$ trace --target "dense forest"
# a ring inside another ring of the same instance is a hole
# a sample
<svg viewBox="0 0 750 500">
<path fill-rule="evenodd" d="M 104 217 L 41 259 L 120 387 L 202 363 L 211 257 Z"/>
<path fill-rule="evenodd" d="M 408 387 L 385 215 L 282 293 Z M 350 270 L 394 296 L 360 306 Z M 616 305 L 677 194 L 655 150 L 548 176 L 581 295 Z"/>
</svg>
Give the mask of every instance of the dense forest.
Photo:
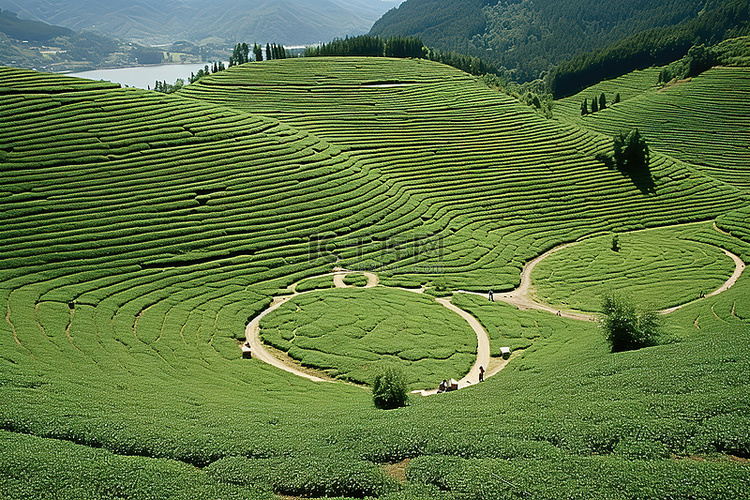
<svg viewBox="0 0 750 500">
<path fill-rule="evenodd" d="M 687 54 L 691 48 L 702 44 L 713 45 L 725 39 L 750 34 L 750 2 L 746 0 L 728 0 L 714 10 L 705 12 L 696 18 L 674 27 L 654 29 L 628 37 L 619 42 L 600 50 L 581 54 L 569 61 L 558 66 L 549 74 L 548 81 L 549 88 L 556 98 L 573 94 L 601 80 L 624 74 L 633 70 L 656 65 L 663 65 L 679 59 Z M 697 69 L 688 70 L 686 74 L 695 74 Z"/>
<path fill-rule="evenodd" d="M 678 33 L 700 34 L 693 25 L 710 26 L 718 20 L 726 20 L 734 26 L 743 21 L 742 12 L 747 10 L 748 0 L 635 0 L 627 2 L 580 0 L 565 2 L 546 0 L 460 0 L 453 2 L 434 0 L 407 0 L 399 8 L 391 10 L 375 23 L 370 34 L 386 37 L 399 35 L 419 37 L 431 48 L 458 52 L 479 57 L 498 67 L 507 69 L 510 78 L 517 81 L 530 81 L 545 75 L 550 69 L 585 52 L 601 51 L 604 55 L 609 49 L 604 49 L 630 37 L 642 37 L 644 32 L 656 34 L 657 40 L 635 39 L 650 51 L 661 37 L 671 37 Z M 690 38 L 689 43 L 676 44 L 665 51 L 666 62 L 682 57 L 696 40 Z M 723 23 L 704 38 L 719 41 L 725 37 Z M 731 16 L 732 12 L 737 13 L 734 22 Z M 675 33 L 669 27 L 679 27 Z M 580 66 L 580 61 L 571 68 Z"/>
</svg>

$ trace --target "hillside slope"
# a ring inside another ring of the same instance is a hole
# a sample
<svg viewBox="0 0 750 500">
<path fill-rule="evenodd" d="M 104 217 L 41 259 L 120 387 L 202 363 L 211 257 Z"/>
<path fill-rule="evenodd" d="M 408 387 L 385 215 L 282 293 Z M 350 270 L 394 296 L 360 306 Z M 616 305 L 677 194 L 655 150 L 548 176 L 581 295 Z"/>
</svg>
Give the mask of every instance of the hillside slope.
<svg viewBox="0 0 750 500">
<path fill-rule="evenodd" d="M 383 36 L 406 35 L 421 37 L 426 46 L 475 55 L 511 70 L 513 78 L 519 81 L 536 79 L 544 71 L 583 52 L 588 52 L 612 44 L 631 35 L 655 28 L 673 26 L 694 19 L 707 10 L 717 8 L 722 2 L 715 3 L 696 0 L 680 1 L 673 0 L 614 2 L 595 2 L 588 0 L 565 2 L 550 0 L 524 0 L 511 2 L 492 0 L 458 0 L 450 3 L 437 0 L 407 0 L 401 6 L 387 13 L 373 25 L 370 34 Z"/>
<path fill-rule="evenodd" d="M 182 40 L 197 42 L 215 36 L 232 45 L 237 42 L 299 44 L 326 41 L 339 36 L 365 33 L 375 20 L 395 4 L 387 1 L 375 0 L 283 0 L 279 1 L 245 0 L 241 2 L 195 0 L 179 1 L 167 0 L 126 2 L 64 1 L 35 0 L 19 2 L 15 0 L 0 0 L 0 7 L 17 12 L 23 17 L 79 30 L 96 30 L 115 37 L 151 44 L 164 44 Z"/>
<path fill-rule="evenodd" d="M 750 151 L 747 146 L 750 142 L 750 106 L 746 97 L 750 92 L 750 67 L 715 67 L 694 78 L 657 87 L 658 69 L 637 72 L 593 86 L 571 97 L 556 101 L 555 114 L 562 120 L 602 134 L 615 135 L 621 131 L 636 128 L 643 133 L 651 148 L 694 165 L 699 171 L 750 192 Z M 610 105 L 607 109 L 581 117 L 581 102 L 605 94 L 609 102 L 613 102 L 615 94 L 622 92 L 623 102 Z"/>
<path fill-rule="evenodd" d="M 390 411 L 374 410 L 370 391 L 345 383 L 315 383 L 240 355 L 246 323 L 295 282 L 343 266 L 373 269 L 386 285 L 506 290 L 516 285 L 522 264 L 557 244 L 595 233 L 704 221 L 675 229 L 680 235 L 750 255 L 749 242 L 713 230 L 712 221 L 746 239 L 748 194 L 668 157 L 652 154 L 651 177 L 632 179 L 608 168 L 594 157 L 610 147 L 609 138 L 542 118 L 464 73 L 433 62 L 377 58 L 274 60 L 233 67 L 169 95 L 23 70 L 0 68 L 0 237 L 0 308 L 0 442 L 0 488 L 8 498 L 274 498 L 276 494 L 301 497 L 544 498 L 688 498 L 699 483 L 712 499 L 748 496 L 747 440 L 750 293 L 747 273 L 726 293 L 685 308 L 670 327 L 685 341 L 612 356 L 595 324 L 468 297 L 462 305 L 490 327 L 494 350 L 507 339 L 524 348 L 501 373 L 479 386 L 436 397 L 413 399 L 408 407 Z M 388 466 L 408 459 L 405 484 L 388 476 Z M 332 309 L 341 324 L 352 324 L 354 313 Z M 707 457 L 711 460 L 674 460 L 673 456 Z"/>
</svg>

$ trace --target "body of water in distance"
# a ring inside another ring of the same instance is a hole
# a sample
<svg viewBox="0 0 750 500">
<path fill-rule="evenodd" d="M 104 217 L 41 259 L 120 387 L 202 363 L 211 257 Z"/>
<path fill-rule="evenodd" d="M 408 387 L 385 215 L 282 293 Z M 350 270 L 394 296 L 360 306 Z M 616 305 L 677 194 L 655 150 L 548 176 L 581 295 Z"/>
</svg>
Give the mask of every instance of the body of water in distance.
<svg viewBox="0 0 750 500">
<path fill-rule="evenodd" d="M 212 63 L 195 63 L 193 64 L 171 64 L 125 68 L 95 70 L 76 73 L 65 73 L 69 76 L 97 80 L 103 80 L 121 84 L 121 85 L 145 89 L 149 88 L 153 89 L 156 81 L 165 81 L 169 84 L 174 84 L 179 77 L 188 84 L 191 73 L 196 73 L 207 65 L 212 68 Z M 228 67 L 228 62 L 223 63 Z"/>
</svg>

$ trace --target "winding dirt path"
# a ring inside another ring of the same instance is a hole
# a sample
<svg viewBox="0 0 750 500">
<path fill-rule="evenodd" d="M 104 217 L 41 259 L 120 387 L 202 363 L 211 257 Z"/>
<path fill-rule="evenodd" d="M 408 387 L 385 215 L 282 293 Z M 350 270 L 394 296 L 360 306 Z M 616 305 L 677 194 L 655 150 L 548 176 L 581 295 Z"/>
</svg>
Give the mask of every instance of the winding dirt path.
<svg viewBox="0 0 750 500">
<path fill-rule="evenodd" d="M 296 292 L 297 282 L 287 288 L 291 293 L 287 295 L 274 297 L 270 306 L 250 321 L 246 327 L 245 332 L 246 340 L 249 344 L 253 357 L 273 366 L 298 376 L 303 377 L 315 382 L 333 382 L 333 379 L 325 378 L 300 369 L 295 361 L 282 353 L 273 353 L 260 341 L 260 321 L 267 315 L 280 307 L 291 299 L 304 294 L 321 290 L 312 290 L 304 292 Z M 459 382 L 459 388 L 464 388 L 479 382 L 479 366 L 485 367 L 485 378 L 497 373 L 506 365 L 508 360 L 490 367 L 490 348 L 488 334 L 477 319 L 469 313 L 451 303 L 449 298 L 437 298 L 437 302 L 459 315 L 466 320 L 477 335 L 477 358 L 471 369 Z M 379 279 L 376 274 L 369 272 L 353 271 L 337 268 L 334 272 L 314 277 L 332 276 L 335 288 L 353 288 L 344 282 L 344 278 L 350 274 L 364 274 L 367 278 L 367 284 L 360 288 L 371 288 L 379 286 Z M 435 394 L 438 389 L 412 391 L 424 395 Z M 398 288 L 413 293 L 424 293 L 424 287 L 417 289 Z"/>
<path fill-rule="evenodd" d="M 296 292 L 297 282 L 288 287 L 289 295 L 274 297 L 271 305 L 248 323 L 245 333 L 252 352 L 252 356 L 280 369 L 316 382 L 331 382 L 335 380 L 315 375 L 300 369 L 294 360 L 282 353 L 271 353 L 260 340 L 260 322 L 265 316 L 293 298 L 303 294 L 320 290 L 312 290 L 305 292 Z M 515 306 L 520 310 L 533 309 L 545 311 L 566 318 L 584 321 L 597 321 L 597 316 L 582 312 L 564 311 L 532 299 L 530 295 L 533 290 L 531 282 L 531 275 L 536 265 L 549 256 L 576 243 L 570 242 L 551 249 L 527 263 L 523 268 L 519 287 L 512 291 L 494 294 L 493 298 Z M 488 334 L 477 318 L 452 303 L 449 297 L 435 299 L 436 301 L 466 320 L 477 335 L 477 358 L 471 369 L 459 382 L 459 389 L 478 384 L 479 366 L 485 367 L 485 378 L 492 376 L 504 368 L 516 353 L 503 360 L 491 359 Z M 360 288 L 372 288 L 380 285 L 378 277 L 375 273 L 334 268 L 333 272 L 313 277 L 333 276 L 334 286 L 338 288 L 351 288 L 355 286 L 345 284 L 344 279 L 348 274 L 362 274 L 367 277 L 367 284 Z M 727 290 L 736 283 L 747 265 L 737 256 L 726 249 L 721 250 L 735 262 L 734 274 L 719 288 L 705 296 L 714 296 Z M 661 314 L 668 314 L 701 299 L 697 299 L 691 302 L 660 311 Z M 412 391 L 426 396 L 437 393 L 437 389 Z M 464 293 L 486 297 L 487 294 L 458 290 L 454 293 Z M 419 289 L 398 288 L 415 293 L 424 293 L 424 286 Z"/>
<path fill-rule="evenodd" d="M 530 293 L 533 289 L 531 283 L 531 274 L 536 265 L 549 256 L 574 244 L 575 242 L 558 245 L 525 264 L 521 274 L 521 280 L 518 288 L 509 292 L 493 293 L 494 300 L 499 300 L 515 306 L 520 310 L 535 309 L 545 311 L 566 318 L 585 321 L 596 321 L 597 316 L 583 312 L 565 311 L 543 303 L 536 301 L 530 297 Z M 458 290 L 457 293 L 463 293 L 488 297 L 487 294 L 462 290 Z"/>
<path fill-rule="evenodd" d="M 727 290 L 733 286 L 738 280 L 747 265 L 736 255 L 724 249 L 722 251 L 735 262 L 735 269 L 731 277 L 719 288 L 705 295 L 705 297 L 709 297 L 714 296 Z M 700 300 L 700 298 L 683 304 L 659 311 L 660 314 L 668 314 Z M 717 228 L 718 231 L 721 231 Z"/>
</svg>

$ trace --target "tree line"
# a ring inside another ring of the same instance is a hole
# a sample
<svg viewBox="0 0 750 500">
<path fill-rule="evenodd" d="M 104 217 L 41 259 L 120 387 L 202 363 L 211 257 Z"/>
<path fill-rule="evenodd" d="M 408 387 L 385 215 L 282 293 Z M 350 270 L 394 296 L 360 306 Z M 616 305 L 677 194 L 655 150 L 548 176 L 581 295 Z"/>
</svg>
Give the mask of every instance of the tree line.
<svg viewBox="0 0 750 500">
<path fill-rule="evenodd" d="M 404 58 L 424 58 L 427 52 L 426 48 L 420 38 L 410 37 L 400 37 L 382 38 L 378 36 L 366 35 L 362 36 L 339 38 L 316 47 L 308 47 L 304 52 L 304 57 L 343 56 L 385 57 Z"/>
</svg>

